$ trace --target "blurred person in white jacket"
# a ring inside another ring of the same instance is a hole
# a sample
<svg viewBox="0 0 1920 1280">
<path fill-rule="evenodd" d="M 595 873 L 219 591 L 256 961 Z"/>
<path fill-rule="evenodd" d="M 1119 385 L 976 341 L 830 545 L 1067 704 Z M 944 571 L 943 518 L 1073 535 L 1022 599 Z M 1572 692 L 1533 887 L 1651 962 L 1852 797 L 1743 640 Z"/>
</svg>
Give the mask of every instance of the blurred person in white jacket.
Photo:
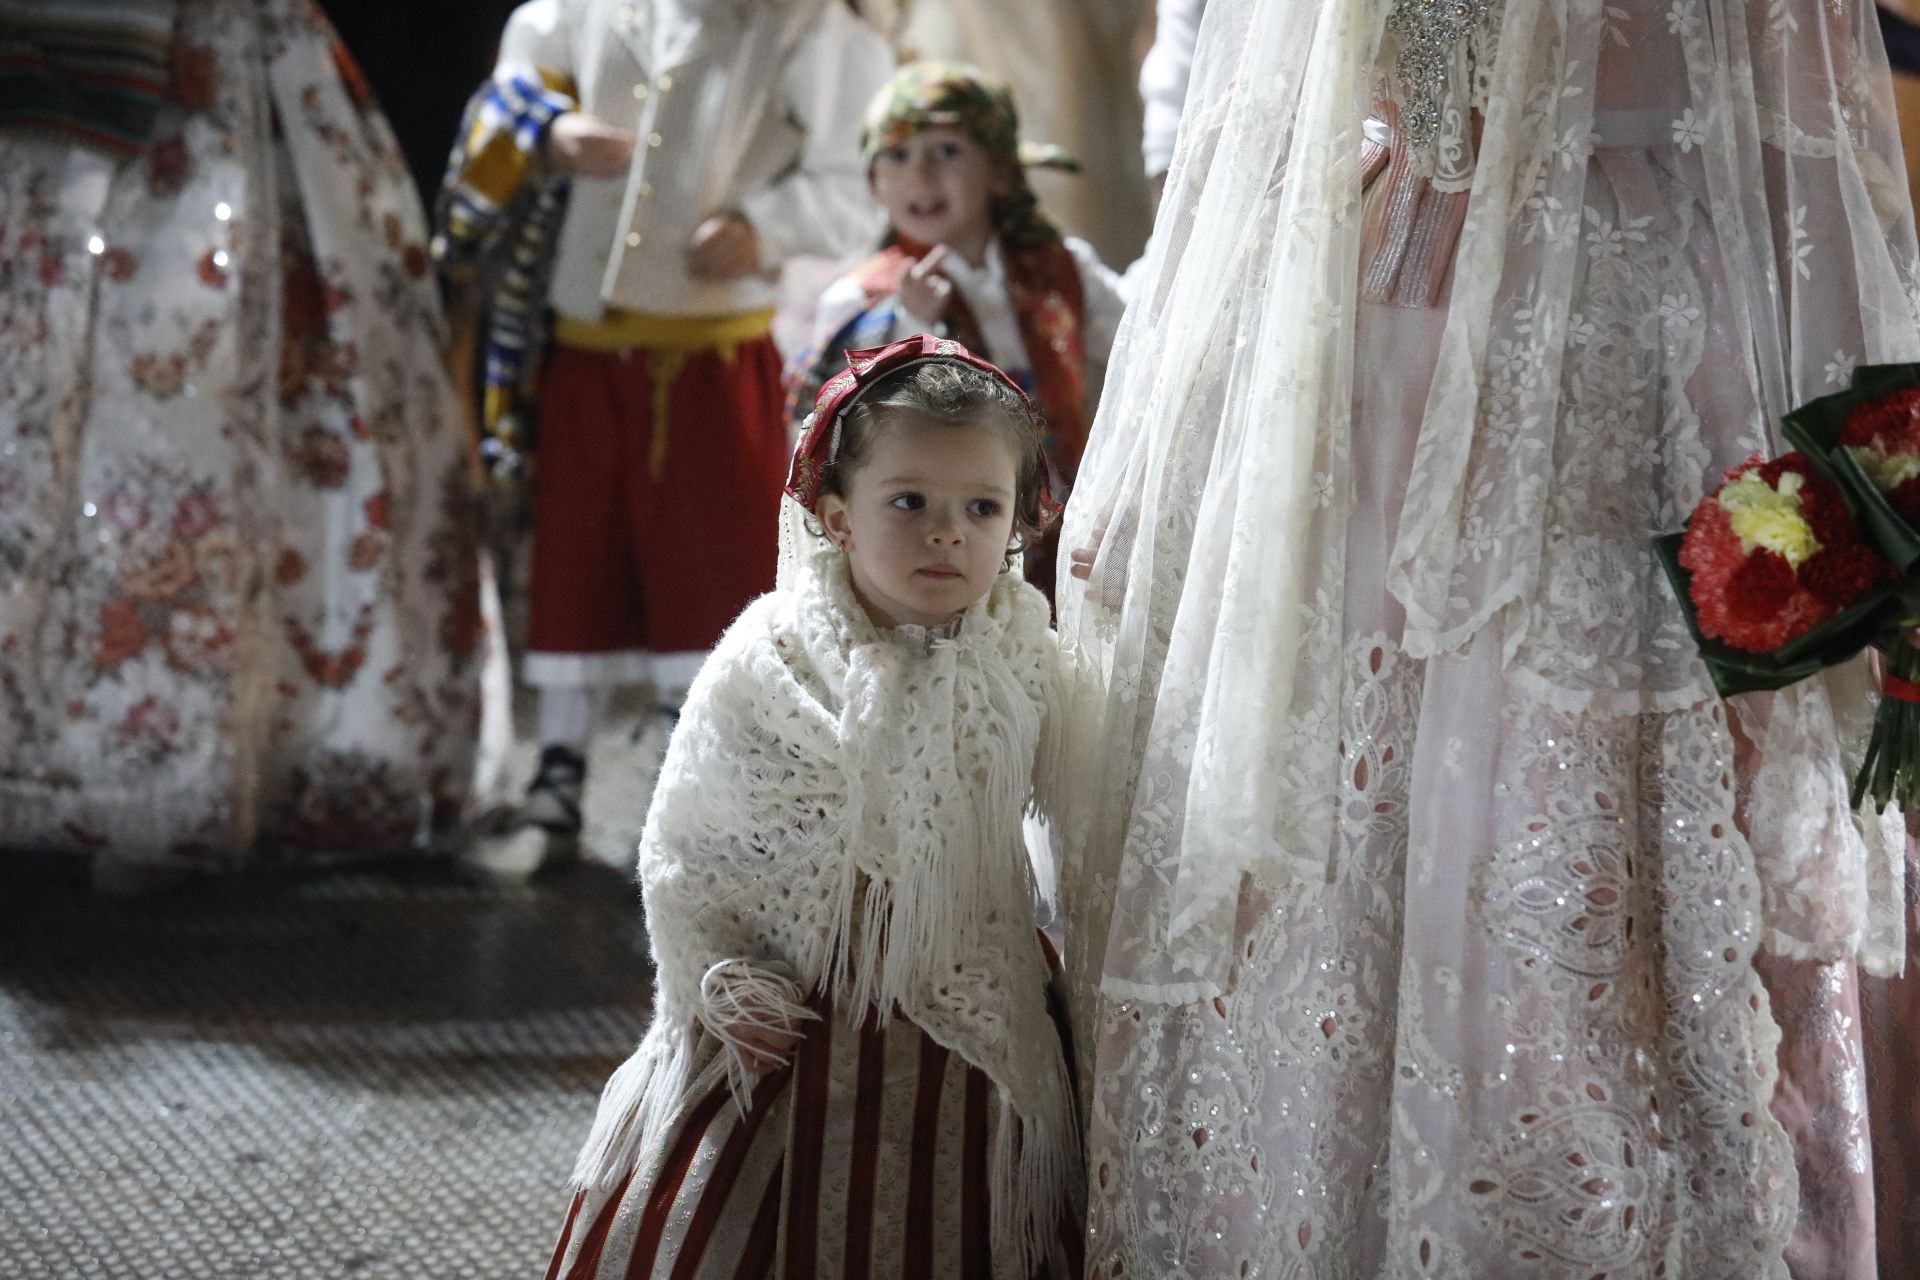
<svg viewBox="0 0 1920 1280">
<path fill-rule="evenodd" d="M 553 342 L 540 375 L 530 638 L 522 678 L 541 690 L 539 772 L 513 826 L 480 859 L 495 870 L 527 872 L 577 841 L 586 749 L 611 686 L 651 683 L 671 712 L 719 634 L 749 600 L 773 586 L 777 501 L 787 457 L 778 354 L 770 335 L 780 265 L 797 254 L 842 255 L 872 241 L 877 227 L 856 145 L 862 108 L 893 68 L 885 42 L 841 4 L 810 0 L 776 6 L 726 0 L 530 0 L 510 17 L 495 74 L 472 103 L 443 199 L 447 239 L 471 243 L 541 186 L 568 184 L 547 271 Z"/>
</svg>

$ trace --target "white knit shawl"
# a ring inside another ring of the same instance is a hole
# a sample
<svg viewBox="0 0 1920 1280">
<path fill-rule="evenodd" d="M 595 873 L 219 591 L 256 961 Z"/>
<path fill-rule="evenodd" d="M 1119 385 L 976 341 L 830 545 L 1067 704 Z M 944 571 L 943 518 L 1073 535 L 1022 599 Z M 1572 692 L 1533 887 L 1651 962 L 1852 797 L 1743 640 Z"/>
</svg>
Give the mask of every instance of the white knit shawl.
<svg viewBox="0 0 1920 1280">
<path fill-rule="evenodd" d="M 989 1077 L 1018 1124 L 1000 1124 L 992 1162 L 995 1257 L 1029 1270 L 1057 1226 L 1080 1159 L 1062 1046 L 1046 1005 L 1047 966 L 1032 922 L 1035 882 L 1021 830 L 1043 728 L 1049 728 L 1059 662 L 1044 597 L 1010 573 L 946 632 L 874 628 L 854 598 L 843 555 L 824 549 L 803 557 L 791 588 L 760 597 L 728 630 L 694 684 L 667 753 L 640 848 L 639 864 L 658 980 L 655 1020 L 637 1052 L 612 1078 L 574 1174 L 576 1185 L 606 1187 L 655 1162 L 685 1108 L 725 1079 L 745 1106 L 745 1074 L 716 1029 L 745 1005 L 804 1016 L 798 1004 L 824 984 L 851 1026 L 871 1007 L 903 1015 Z"/>
</svg>

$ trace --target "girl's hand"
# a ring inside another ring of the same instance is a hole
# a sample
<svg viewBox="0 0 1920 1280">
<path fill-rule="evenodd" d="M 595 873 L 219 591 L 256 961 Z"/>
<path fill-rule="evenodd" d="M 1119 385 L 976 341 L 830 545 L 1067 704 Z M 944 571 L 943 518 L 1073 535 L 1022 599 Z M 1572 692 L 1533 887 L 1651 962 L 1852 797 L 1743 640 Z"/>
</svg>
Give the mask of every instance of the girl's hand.
<svg viewBox="0 0 1920 1280">
<path fill-rule="evenodd" d="M 779 1030 L 746 1023 L 735 1023 L 726 1027 L 724 1031 L 747 1070 L 755 1076 L 765 1075 L 783 1065 L 788 1055 L 802 1038 L 798 1031 L 790 1028 Z"/>
<path fill-rule="evenodd" d="M 1091 533 L 1091 540 L 1088 545 L 1073 549 L 1070 553 L 1070 575 L 1083 581 L 1089 580 L 1106 534 L 1105 528 L 1095 528 Z"/>
<path fill-rule="evenodd" d="M 1131 520 L 1119 529 L 1117 548 L 1108 546 L 1110 529 L 1115 512 L 1110 508 L 1103 520 L 1090 531 L 1088 544 L 1072 549 L 1069 554 L 1069 573 L 1074 579 L 1090 582 L 1103 554 L 1121 556 L 1119 562 L 1101 575 L 1101 580 L 1088 592 L 1088 598 L 1108 613 L 1118 614 L 1124 606 L 1128 588 L 1128 567 L 1126 558 L 1130 550 Z"/>
<path fill-rule="evenodd" d="M 747 218 L 736 212 L 727 212 L 706 219 L 696 230 L 689 244 L 689 271 L 696 279 L 724 283 L 745 277 L 759 268 L 761 249 L 757 231 Z"/>
<path fill-rule="evenodd" d="M 577 111 L 560 114 L 553 122 L 548 133 L 548 153 L 556 168 L 570 175 L 595 178 L 623 177 L 630 169 L 636 138 L 631 131 L 612 126 Z"/>
<path fill-rule="evenodd" d="M 727 1062 L 728 1077 L 738 1091 L 746 1076 L 762 1076 L 780 1067 L 801 1037 L 800 1026 L 820 1016 L 804 1003 L 802 989 L 782 971 L 737 958 L 718 961 L 703 974 L 700 986 L 700 1020 L 733 1056 Z"/>
<path fill-rule="evenodd" d="M 934 246 L 923 258 L 911 266 L 899 286 L 898 297 L 900 307 L 911 316 L 925 322 L 936 323 L 943 321 L 952 301 L 955 285 L 939 270 L 949 251 L 945 245 Z"/>
</svg>

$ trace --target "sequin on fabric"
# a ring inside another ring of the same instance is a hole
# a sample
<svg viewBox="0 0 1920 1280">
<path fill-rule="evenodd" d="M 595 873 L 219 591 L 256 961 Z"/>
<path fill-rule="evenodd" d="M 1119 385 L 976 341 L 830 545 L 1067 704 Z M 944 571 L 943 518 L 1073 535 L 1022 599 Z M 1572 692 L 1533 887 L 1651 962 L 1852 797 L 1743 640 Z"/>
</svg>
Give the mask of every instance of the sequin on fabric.
<svg viewBox="0 0 1920 1280">
<path fill-rule="evenodd" d="M 1400 126 L 1411 145 L 1422 151 L 1432 146 L 1440 131 L 1451 62 L 1459 45 L 1466 40 L 1494 6 L 1491 0 L 1397 0 L 1387 19 L 1387 30 L 1401 38 L 1394 66 L 1395 96 L 1400 108 Z"/>
</svg>

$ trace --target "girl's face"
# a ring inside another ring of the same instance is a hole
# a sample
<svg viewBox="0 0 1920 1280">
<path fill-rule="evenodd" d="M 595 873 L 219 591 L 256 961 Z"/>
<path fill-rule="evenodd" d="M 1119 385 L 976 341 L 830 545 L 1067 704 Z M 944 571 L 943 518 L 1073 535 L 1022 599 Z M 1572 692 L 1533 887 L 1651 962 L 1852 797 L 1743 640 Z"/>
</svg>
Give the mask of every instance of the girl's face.
<svg viewBox="0 0 1920 1280">
<path fill-rule="evenodd" d="M 894 230 L 904 237 L 928 245 L 945 244 L 973 260 L 983 253 L 991 233 L 991 200 L 1007 193 L 1007 177 L 973 138 L 955 128 L 936 125 L 880 152 L 874 159 L 870 177 L 876 198 L 884 206 Z"/>
<path fill-rule="evenodd" d="M 1018 467 L 1011 442 L 989 425 L 961 425 L 908 417 L 885 425 L 868 447 L 866 460 L 850 477 L 845 495 L 827 494 L 820 499 L 819 516 L 828 536 L 847 552 L 855 592 L 875 625 L 941 626 L 985 596 L 1004 567 L 1013 532 Z"/>
</svg>

